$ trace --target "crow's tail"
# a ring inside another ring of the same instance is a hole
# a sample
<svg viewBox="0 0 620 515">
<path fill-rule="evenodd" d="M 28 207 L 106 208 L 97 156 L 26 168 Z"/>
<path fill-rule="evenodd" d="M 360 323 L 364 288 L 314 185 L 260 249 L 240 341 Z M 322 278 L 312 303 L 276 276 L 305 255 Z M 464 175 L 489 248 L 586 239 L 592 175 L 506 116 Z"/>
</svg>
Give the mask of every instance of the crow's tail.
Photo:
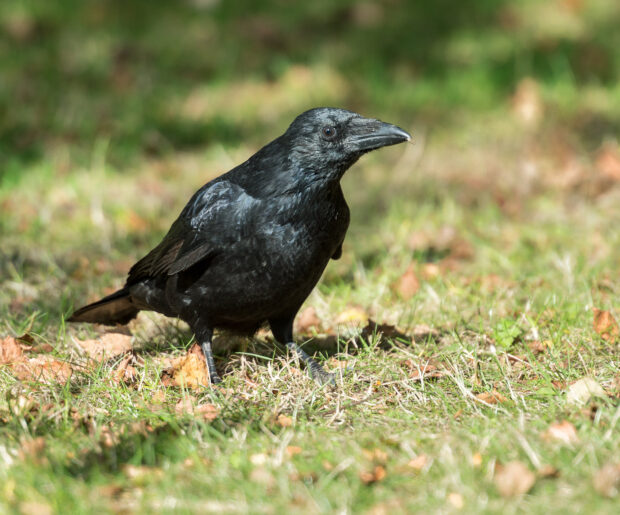
<svg viewBox="0 0 620 515">
<path fill-rule="evenodd" d="M 98 323 L 107 325 L 126 324 L 138 314 L 139 310 L 131 302 L 131 297 L 129 291 L 124 288 L 98 301 L 83 307 L 75 311 L 67 320 L 70 322 L 79 322 Z"/>
</svg>

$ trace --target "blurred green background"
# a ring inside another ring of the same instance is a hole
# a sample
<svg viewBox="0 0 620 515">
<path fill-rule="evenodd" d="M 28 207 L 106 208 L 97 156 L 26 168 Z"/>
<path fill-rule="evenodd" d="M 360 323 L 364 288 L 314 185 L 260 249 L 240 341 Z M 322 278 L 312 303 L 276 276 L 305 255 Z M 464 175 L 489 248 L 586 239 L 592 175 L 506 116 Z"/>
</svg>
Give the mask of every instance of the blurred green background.
<svg viewBox="0 0 620 515">
<path fill-rule="evenodd" d="M 97 141 L 106 140 L 108 157 L 117 167 L 126 167 L 129 159 L 190 149 L 199 149 L 214 143 L 235 144 L 241 141 L 267 141 L 286 125 L 300 111 L 319 104 L 343 106 L 371 115 L 432 127 L 458 124 L 466 132 L 469 117 L 508 108 L 521 79 L 534 78 L 550 120 L 570 129 L 592 151 L 607 137 L 617 137 L 620 127 L 620 4 L 615 0 L 483 0 L 462 2 L 385 0 L 381 1 L 315 0 L 311 2 L 186 0 L 155 2 L 144 0 L 3 0 L 0 9 L 0 162 L 3 190 L 43 160 L 61 161 L 66 167 L 90 159 Z"/>
</svg>

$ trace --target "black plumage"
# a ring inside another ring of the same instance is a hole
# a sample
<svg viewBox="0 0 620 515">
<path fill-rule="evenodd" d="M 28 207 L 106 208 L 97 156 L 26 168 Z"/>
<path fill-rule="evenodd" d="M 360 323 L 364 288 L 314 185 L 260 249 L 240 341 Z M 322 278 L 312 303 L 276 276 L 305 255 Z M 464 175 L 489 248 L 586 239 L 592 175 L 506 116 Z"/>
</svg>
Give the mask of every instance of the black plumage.
<svg viewBox="0 0 620 515">
<path fill-rule="evenodd" d="M 77 310 L 68 321 L 110 324 L 127 323 L 141 310 L 152 310 L 186 321 L 200 343 L 207 362 L 212 382 L 219 382 L 212 357 L 211 343 L 214 327 L 252 334 L 265 322 L 269 323 L 275 338 L 298 354 L 319 382 L 331 381 L 330 375 L 293 342 L 293 321 L 300 307 L 316 284 L 330 259 L 339 259 L 349 222 L 349 211 L 340 186 L 340 180 L 345 172 L 361 155 L 375 149 L 409 140 L 409 134 L 398 127 L 345 110 L 332 108 L 316 108 L 299 115 L 284 134 L 265 146 L 241 165 L 207 183 L 193 195 L 160 244 L 131 268 L 125 286 L 110 296 Z"/>
</svg>

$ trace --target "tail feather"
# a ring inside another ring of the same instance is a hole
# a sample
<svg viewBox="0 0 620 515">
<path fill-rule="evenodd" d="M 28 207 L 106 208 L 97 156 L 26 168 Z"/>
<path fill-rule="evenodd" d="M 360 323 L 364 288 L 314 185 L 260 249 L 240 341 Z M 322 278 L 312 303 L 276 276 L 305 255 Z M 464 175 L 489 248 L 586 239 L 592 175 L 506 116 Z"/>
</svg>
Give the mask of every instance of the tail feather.
<svg viewBox="0 0 620 515">
<path fill-rule="evenodd" d="M 100 300 L 76 310 L 67 320 L 70 322 L 79 322 L 98 323 L 107 325 L 126 324 L 138 314 L 139 310 L 131 302 L 131 296 L 127 289 L 124 288 Z"/>
</svg>

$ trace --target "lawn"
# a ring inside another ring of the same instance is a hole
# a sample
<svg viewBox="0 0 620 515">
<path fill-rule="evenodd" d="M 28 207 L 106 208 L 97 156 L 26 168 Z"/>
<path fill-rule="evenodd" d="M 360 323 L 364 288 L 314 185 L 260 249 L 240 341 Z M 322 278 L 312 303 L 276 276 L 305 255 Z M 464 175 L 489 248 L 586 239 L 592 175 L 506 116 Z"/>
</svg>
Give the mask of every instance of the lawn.
<svg viewBox="0 0 620 515">
<path fill-rule="evenodd" d="M 353 513 L 460 512 L 469 513 L 616 513 L 620 486 L 620 95 L 619 10 L 613 1 L 475 2 L 475 8 L 449 11 L 441 2 L 402 7 L 403 2 L 317 2 L 288 10 L 266 1 L 248 15 L 249 3 L 187 1 L 173 8 L 146 3 L 9 1 L 0 6 L 0 166 L 0 512 L 29 514 L 98 512 Z M 120 287 L 131 264 L 157 243 L 196 188 L 239 163 L 280 133 L 303 109 L 325 104 L 346 107 L 399 125 L 413 133 L 413 143 L 384 149 L 362 158 L 342 180 L 353 218 L 341 259 L 331 263 L 297 319 L 296 336 L 338 379 L 335 386 L 318 386 L 263 330 L 250 340 L 221 333 L 215 341 L 216 363 L 224 383 L 210 387 L 189 330 L 182 322 L 144 312 L 127 327 L 113 329 L 64 323 L 71 310 Z"/>
</svg>

